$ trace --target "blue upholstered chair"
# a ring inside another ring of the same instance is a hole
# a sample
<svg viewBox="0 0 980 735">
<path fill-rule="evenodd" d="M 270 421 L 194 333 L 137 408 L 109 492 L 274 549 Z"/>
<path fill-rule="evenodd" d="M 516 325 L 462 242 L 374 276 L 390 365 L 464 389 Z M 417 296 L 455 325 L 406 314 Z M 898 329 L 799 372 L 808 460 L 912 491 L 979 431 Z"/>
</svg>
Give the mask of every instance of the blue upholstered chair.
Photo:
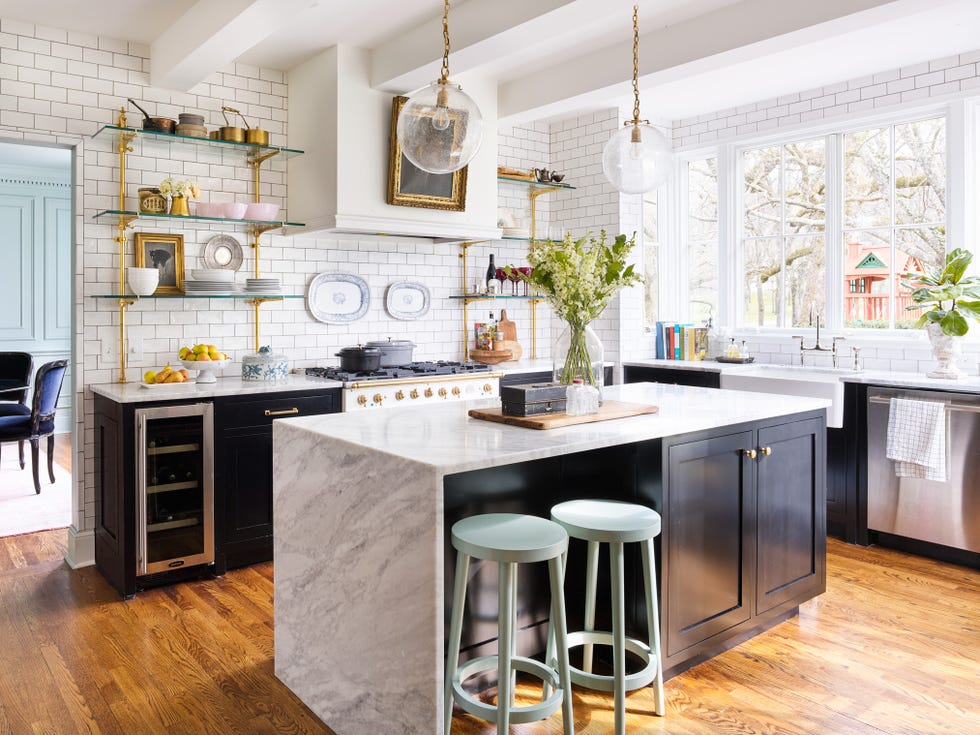
<svg viewBox="0 0 980 735">
<path fill-rule="evenodd" d="M 47 452 L 49 474 L 51 482 L 55 482 L 53 467 L 54 431 L 56 406 L 67 367 L 68 360 L 57 360 L 42 365 L 38 370 L 35 378 L 32 408 L 28 414 L 0 416 L 0 443 L 12 441 L 30 441 L 32 450 L 32 468 L 36 493 L 40 494 L 39 468 L 39 442 L 42 437 L 48 437 Z"/>
<path fill-rule="evenodd" d="M 20 352 L 0 352 L 0 417 L 7 416 L 25 416 L 30 414 L 30 408 L 25 405 L 30 381 L 33 371 L 33 358 L 30 353 Z M 21 470 L 25 467 L 24 448 L 24 441 L 19 441 L 19 457 Z M 25 386 L 20 390 L 10 389 L 13 386 Z"/>
</svg>

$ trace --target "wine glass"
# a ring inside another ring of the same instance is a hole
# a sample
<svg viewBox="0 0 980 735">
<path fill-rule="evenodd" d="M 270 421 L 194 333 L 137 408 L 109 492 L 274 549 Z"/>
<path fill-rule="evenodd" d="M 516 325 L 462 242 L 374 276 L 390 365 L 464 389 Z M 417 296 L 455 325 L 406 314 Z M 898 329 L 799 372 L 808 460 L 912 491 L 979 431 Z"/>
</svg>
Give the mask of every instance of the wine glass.
<svg viewBox="0 0 980 735">
<path fill-rule="evenodd" d="M 504 283 L 508 280 L 506 272 L 504 268 L 496 268 L 496 279 L 501 283 L 500 292 L 503 296 L 503 287 Z"/>
<path fill-rule="evenodd" d="M 525 279 L 529 279 L 534 268 L 527 266 L 522 266 L 517 269 L 524 278 Z M 528 280 L 523 280 L 524 286 L 524 295 L 526 296 L 530 295 L 530 284 Z"/>
<path fill-rule="evenodd" d="M 512 265 L 508 265 L 506 271 L 506 275 L 511 284 L 511 295 L 517 296 L 517 282 L 519 278 L 516 267 Z"/>
</svg>

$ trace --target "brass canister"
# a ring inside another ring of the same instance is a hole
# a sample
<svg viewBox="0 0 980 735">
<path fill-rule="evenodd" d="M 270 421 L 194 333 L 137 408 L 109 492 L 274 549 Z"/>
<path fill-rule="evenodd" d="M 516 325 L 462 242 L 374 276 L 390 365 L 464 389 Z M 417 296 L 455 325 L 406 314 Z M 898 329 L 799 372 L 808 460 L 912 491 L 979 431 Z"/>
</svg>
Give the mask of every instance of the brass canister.
<svg viewBox="0 0 980 735">
<path fill-rule="evenodd" d="M 140 213 L 155 214 L 163 214 L 167 213 L 167 201 L 158 188 L 138 188 L 139 206 Z"/>
<path fill-rule="evenodd" d="M 224 141 L 241 142 L 245 142 L 245 130 L 239 127 L 227 126 L 222 126 L 220 129 L 220 139 Z"/>
<path fill-rule="evenodd" d="M 256 128 L 248 128 L 245 133 L 245 142 L 251 144 L 263 146 L 267 146 L 269 141 L 269 135 L 268 131 Z"/>
</svg>

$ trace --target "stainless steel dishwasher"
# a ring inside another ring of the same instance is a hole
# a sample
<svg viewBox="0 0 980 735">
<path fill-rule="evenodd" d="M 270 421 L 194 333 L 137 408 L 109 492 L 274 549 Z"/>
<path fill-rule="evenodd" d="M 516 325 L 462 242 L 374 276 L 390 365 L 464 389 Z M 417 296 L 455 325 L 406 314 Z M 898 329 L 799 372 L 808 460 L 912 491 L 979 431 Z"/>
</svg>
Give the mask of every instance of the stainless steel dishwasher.
<svg viewBox="0 0 980 735">
<path fill-rule="evenodd" d="M 980 552 L 980 397 L 974 394 L 875 388 L 870 388 L 868 396 L 868 529 L 973 552 Z M 946 402 L 947 440 L 947 482 L 895 476 L 894 462 L 886 457 L 889 400 L 893 397 L 915 400 Z"/>
</svg>

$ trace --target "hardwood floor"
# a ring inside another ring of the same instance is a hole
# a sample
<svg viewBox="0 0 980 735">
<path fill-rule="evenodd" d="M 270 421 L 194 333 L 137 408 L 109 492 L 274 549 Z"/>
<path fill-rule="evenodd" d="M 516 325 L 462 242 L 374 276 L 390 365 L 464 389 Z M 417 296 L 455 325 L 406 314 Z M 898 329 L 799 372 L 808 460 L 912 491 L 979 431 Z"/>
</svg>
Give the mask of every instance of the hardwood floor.
<svg viewBox="0 0 980 735">
<path fill-rule="evenodd" d="M 133 601 L 121 601 L 93 568 L 71 571 L 64 565 L 65 530 L 0 539 L 0 734 L 42 733 L 175 734 L 327 733 L 331 732 L 274 677 L 272 658 L 272 564 L 236 570 L 219 579 L 185 583 L 140 593 Z M 800 616 L 666 682 L 668 716 L 654 718 L 649 690 L 634 691 L 627 700 L 630 733 L 822 735 L 928 735 L 980 733 L 977 693 L 980 641 L 980 573 L 883 549 L 862 549 L 831 540 L 828 553 L 828 593 L 802 606 Z M 575 689 L 576 732 L 597 735 L 612 732 L 611 697 Z M 495 733 L 495 727 L 456 711 L 452 735 Z M 511 728 L 514 734 L 561 733 L 559 715 L 545 722 Z M 400 733 L 397 722 L 384 735 Z"/>
</svg>

